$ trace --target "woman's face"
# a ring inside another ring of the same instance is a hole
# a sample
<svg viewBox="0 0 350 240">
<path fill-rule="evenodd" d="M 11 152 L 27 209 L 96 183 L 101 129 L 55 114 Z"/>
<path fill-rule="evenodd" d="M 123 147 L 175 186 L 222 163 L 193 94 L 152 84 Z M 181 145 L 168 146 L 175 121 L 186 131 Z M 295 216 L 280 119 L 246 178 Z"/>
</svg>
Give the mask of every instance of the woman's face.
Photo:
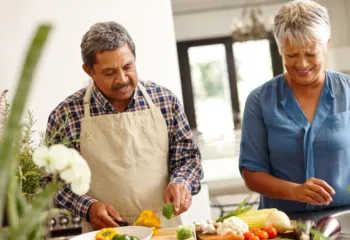
<svg viewBox="0 0 350 240">
<path fill-rule="evenodd" d="M 313 83 L 319 80 L 323 80 L 324 76 L 324 66 L 326 46 L 320 43 L 314 42 L 310 44 L 305 45 L 293 44 L 287 39 L 284 48 L 283 55 L 285 62 L 285 66 L 291 80 L 300 85 L 304 85 L 305 86 Z"/>
</svg>

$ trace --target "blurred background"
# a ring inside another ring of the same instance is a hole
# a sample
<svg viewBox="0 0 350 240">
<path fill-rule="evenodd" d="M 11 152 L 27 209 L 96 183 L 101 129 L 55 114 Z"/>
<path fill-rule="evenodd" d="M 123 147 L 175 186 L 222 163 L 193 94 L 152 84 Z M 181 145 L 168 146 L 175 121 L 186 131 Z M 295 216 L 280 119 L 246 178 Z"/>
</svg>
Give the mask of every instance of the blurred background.
<svg viewBox="0 0 350 240">
<path fill-rule="evenodd" d="M 33 111 L 36 121 L 35 128 L 38 132 L 45 130 L 48 115 L 64 98 L 89 84 L 90 80 L 81 68 L 80 43 L 82 36 L 93 23 L 103 21 L 116 21 L 125 26 L 132 36 L 136 44 L 137 66 L 140 79 L 153 81 L 170 89 L 181 99 L 194 134 L 201 149 L 205 176 L 201 193 L 196 196 L 189 212 L 183 215 L 184 222 L 191 222 L 200 219 L 214 219 L 228 211 L 245 197 L 249 197 L 249 202 L 256 206 L 259 196 L 251 193 L 246 189 L 237 168 L 240 139 L 241 120 L 246 98 L 250 91 L 284 71 L 283 63 L 271 33 L 273 19 L 279 8 L 287 0 L 98 0 L 73 1 L 65 0 L 17 0 L 9 1 L 1 0 L 0 19 L 1 36 L 0 41 L 1 54 L 0 63 L 0 91 L 8 89 L 10 98 L 14 91 L 27 46 L 38 24 L 44 22 L 52 24 L 54 29 L 46 46 L 35 76 L 35 81 L 27 108 Z M 318 0 L 328 9 L 331 20 L 332 32 L 330 46 L 327 58 L 327 68 L 350 74 L 350 66 L 348 59 L 350 55 L 350 31 L 349 22 L 350 0 Z M 52 230 L 54 239 L 64 239 L 80 231 L 80 219 L 76 217 L 56 216 L 47 227 Z"/>
</svg>

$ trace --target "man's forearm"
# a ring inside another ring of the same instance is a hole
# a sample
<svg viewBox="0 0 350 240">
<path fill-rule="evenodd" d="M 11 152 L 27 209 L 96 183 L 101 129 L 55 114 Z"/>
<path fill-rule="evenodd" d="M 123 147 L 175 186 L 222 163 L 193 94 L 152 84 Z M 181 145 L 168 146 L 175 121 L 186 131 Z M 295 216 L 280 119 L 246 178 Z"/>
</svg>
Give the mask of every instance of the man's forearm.
<svg viewBox="0 0 350 240">
<path fill-rule="evenodd" d="M 200 186 L 200 181 L 203 177 L 203 173 L 201 164 L 199 158 L 195 158 L 184 160 L 182 160 L 182 165 L 173 169 L 171 175 L 170 183 L 182 183 L 186 185 L 192 194 L 193 195 L 197 194 L 200 190 L 201 184 Z"/>
<path fill-rule="evenodd" d="M 293 190 L 298 184 L 284 180 L 274 177 L 269 174 L 265 172 L 252 172 L 246 169 L 243 169 L 243 177 L 248 188 L 252 191 L 259 193 L 264 196 L 274 199 L 295 200 L 294 197 Z"/>
<path fill-rule="evenodd" d="M 71 190 L 68 185 L 65 185 L 58 193 L 55 199 L 55 203 L 59 205 L 60 206 L 65 208 L 84 219 L 88 220 L 88 211 L 92 203 L 96 202 L 97 200 L 86 195 L 80 196 L 71 191 Z"/>
</svg>

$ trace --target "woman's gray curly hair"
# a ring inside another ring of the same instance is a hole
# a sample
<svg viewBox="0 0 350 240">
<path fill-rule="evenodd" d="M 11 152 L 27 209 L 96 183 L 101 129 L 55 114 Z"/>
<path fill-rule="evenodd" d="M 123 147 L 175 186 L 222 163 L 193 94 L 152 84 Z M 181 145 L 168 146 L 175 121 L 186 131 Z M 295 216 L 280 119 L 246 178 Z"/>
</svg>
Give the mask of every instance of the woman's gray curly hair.
<svg viewBox="0 0 350 240">
<path fill-rule="evenodd" d="M 326 44 L 330 38 L 331 30 L 329 17 L 327 9 L 314 1 L 308 0 L 294 0 L 283 5 L 280 9 L 274 20 L 274 24 L 273 33 L 281 55 L 283 53 L 284 45 L 287 38 L 292 44 L 299 44 L 304 45 L 315 41 L 324 44 Z"/>
</svg>

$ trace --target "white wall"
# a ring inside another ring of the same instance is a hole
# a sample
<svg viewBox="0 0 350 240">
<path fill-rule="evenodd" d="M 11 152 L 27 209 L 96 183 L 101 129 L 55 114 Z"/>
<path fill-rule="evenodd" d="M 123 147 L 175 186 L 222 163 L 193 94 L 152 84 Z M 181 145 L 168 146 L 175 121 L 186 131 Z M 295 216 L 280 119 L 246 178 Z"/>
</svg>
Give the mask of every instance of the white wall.
<svg viewBox="0 0 350 240">
<path fill-rule="evenodd" d="M 140 78 L 154 81 L 169 88 L 182 99 L 172 14 L 170 0 L 101 0 L 97 1 L 91 0 L 78 1 L 64 0 L 55 1 L 51 0 L 19 0 L 7 1 L 3 0 L 1 5 L 0 12 L 0 29 L 2 33 L 0 39 L 0 51 L 2 56 L 0 60 L 0 90 L 9 89 L 13 94 L 27 46 L 37 25 L 42 22 L 48 22 L 54 24 L 54 29 L 41 59 L 35 77 L 35 81 L 27 107 L 34 111 L 34 116 L 37 120 L 36 129 L 45 130 L 48 115 L 55 106 L 66 97 L 86 85 L 90 78 L 81 70 L 80 42 L 82 36 L 94 22 L 114 20 L 120 23 L 128 29 L 136 44 L 137 66 Z"/>
</svg>

